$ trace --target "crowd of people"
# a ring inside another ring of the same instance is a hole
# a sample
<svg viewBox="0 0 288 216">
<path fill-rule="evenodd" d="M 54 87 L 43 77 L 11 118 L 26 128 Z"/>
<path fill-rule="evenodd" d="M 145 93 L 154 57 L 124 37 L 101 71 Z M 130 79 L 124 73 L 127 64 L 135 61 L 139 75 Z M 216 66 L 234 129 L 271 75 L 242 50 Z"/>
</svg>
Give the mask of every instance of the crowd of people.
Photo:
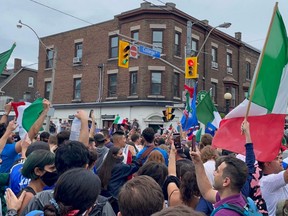
<svg viewBox="0 0 288 216">
<path fill-rule="evenodd" d="M 231 216 L 250 215 L 247 212 L 254 208 L 254 215 L 288 215 L 288 170 L 283 169 L 282 158 L 282 152 L 287 152 L 286 147 L 279 144 L 279 155 L 272 161 L 266 162 L 256 161 L 250 133 L 249 122 L 244 119 L 239 131 L 246 139 L 246 143 L 238 143 L 246 147 L 246 156 L 241 155 L 221 149 L 216 149 L 211 146 L 213 137 L 209 134 L 202 135 L 200 142 L 196 142 L 195 136 L 189 136 L 181 130 L 181 124 L 177 131 L 173 128 L 162 134 L 155 133 L 154 129 L 148 127 L 141 130 L 137 122 L 131 127 L 119 126 L 112 130 L 104 128 L 95 134 L 95 118 L 92 114 L 90 123 L 88 113 L 82 110 L 77 111 L 75 115 L 81 122 L 80 134 L 78 140 L 70 140 L 70 127 L 55 127 L 55 131 L 39 133 L 50 106 L 49 101 L 44 99 L 43 104 L 44 110 L 23 139 L 16 139 L 15 131 L 17 124 L 15 120 L 7 122 L 8 117 L 11 110 L 11 104 L 5 105 L 5 112 L 0 121 L 0 148 L 1 158 L 0 173 L 2 214 L 10 216 L 20 215 L 71 216 L 77 215 L 104 216 L 154 216 L 171 215 L 175 216 L 202 215 L 227 215 Z M 176 133 L 180 136 L 179 140 L 172 135 Z"/>
</svg>

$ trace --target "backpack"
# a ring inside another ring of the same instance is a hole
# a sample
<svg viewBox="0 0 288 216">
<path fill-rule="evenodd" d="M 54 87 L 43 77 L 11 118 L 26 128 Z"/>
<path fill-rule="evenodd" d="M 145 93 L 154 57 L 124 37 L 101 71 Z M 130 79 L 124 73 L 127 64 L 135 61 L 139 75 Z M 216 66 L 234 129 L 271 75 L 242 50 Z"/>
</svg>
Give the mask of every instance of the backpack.
<svg viewBox="0 0 288 216">
<path fill-rule="evenodd" d="M 228 209 L 236 212 L 240 214 L 240 215 L 247 216 L 262 216 L 262 213 L 259 213 L 259 212 L 253 200 L 249 197 L 247 197 L 247 198 L 243 196 L 246 202 L 246 205 L 243 207 L 238 206 L 236 205 L 225 203 L 213 210 L 213 211 L 210 216 L 214 216 L 219 210 L 224 209 Z"/>
</svg>

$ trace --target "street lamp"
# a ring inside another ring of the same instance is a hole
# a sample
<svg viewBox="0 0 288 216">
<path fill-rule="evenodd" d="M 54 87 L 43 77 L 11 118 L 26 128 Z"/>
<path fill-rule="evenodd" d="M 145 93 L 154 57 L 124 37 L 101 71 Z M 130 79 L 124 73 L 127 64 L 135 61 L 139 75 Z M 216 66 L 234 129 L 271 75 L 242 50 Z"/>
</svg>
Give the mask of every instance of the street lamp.
<svg viewBox="0 0 288 216">
<path fill-rule="evenodd" d="M 224 98 L 226 102 L 226 115 L 229 113 L 230 101 L 232 98 L 232 94 L 228 92 L 227 91 L 224 95 Z"/>
<path fill-rule="evenodd" d="M 46 51 L 49 50 L 53 52 L 53 61 L 52 66 L 51 83 L 51 88 L 49 96 L 49 100 L 52 108 L 52 103 L 54 90 L 55 74 L 56 65 L 57 51 L 56 49 L 52 49 L 46 46 L 41 39 L 34 29 L 30 26 L 24 23 L 20 20 L 19 21 L 17 25 L 17 28 L 22 28 L 22 26 L 26 26 L 27 27 L 31 30 L 33 31 L 33 32 L 36 36 L 38 40 L 42 45 L 45 49 Z M 45 131 L 49 132 L 49 127 L 51 116 L 52 115 L 47 115 Z M 46 54 L 47 56 L 47 53 Z"/>
<path fill-rule="evenodd" d="M 204 41 L 198 52 L 198 53 L 196 57 L 198 57 L 202 50 L 210 35 L 214 29 L 219 28 L 229 28 L 231 25 L 231 23 L 227 23 L 225 22 L 217 26 L 212 28 L 209 32 Z"/>
</svg>

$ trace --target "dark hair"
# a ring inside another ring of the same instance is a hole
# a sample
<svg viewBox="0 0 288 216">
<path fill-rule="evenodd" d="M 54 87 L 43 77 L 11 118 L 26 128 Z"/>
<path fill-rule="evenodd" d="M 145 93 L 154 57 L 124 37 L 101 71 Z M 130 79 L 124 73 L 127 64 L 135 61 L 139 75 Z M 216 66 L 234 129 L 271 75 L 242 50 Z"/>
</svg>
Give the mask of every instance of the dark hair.
<svg viewBox="0 0 288 216">
<path fill-rule="evenodd" d="M 120 150 L 120 148 L 114 146 L 110 148 L 105 160 L 104 160 L 103 164 L 100 169 L 98 173 L 99 178 L 101 179 L 101 183 L 102 189 L 107 189 L 109 182 L 111 178 L 112 173 L 112 169 L 113 169 L 117 161 L 117 155 Z"/>
<path fill-rule="evenodd" d="M 6 131 L 7 126 L 6 125 L 5 123 L 1 123 L 0 126 L 0 138 L 3 136 Z"/>
<path fill-rule="evenodd" d="M 131 135 L 131 140 L 132 142 L 136 142 L 140 137 L 141 136 L 137 133 L 135 133 Z"/>
<path fill-rule="evenodd" d="M 92 206 L 95 202 L 101 190 L 101 185 L 99 177 L 90 171 L 83 168 L 76 168 L 67 171 L 60 176 L 56 184 L 54 192 L 54 198 L 59 207 L 59 212 L 54 205 L 46 205 L 44 208 L 44 215 L 47 216 L 66 215 L 72 210 L 80 210 L 76 215 L 80 215 Z"/>
<path fill-rule="evenodd" d="M 154 139 L 155 132 L 153 128 L 149 127 L 147 128 L 146 128 L 142 131 L 142 135 L 145 140 L 149 143 L 152 143 Z"/>
<path fill-rule="evenodd" d="M 151 215 L 154 216 L 205 216 L 205 214 L 200 212 L 198 212 L 194 210 L 190 207 L 183 205 L 179 205 L 177 206 L 165 208 L 159 212 Z"/>
<path fill-rule="evenodd" d="M 223 178 L 228 177 L 230 178 L 231 185 L 231 189 L 236 191 L 239 192 L 245 183 L 248 175 L 248 169 L 246 163 L 239 159 L 238 159 L 231 155 L 227 155 L 229 156 L 222 156 L 217 159 L 216 162 L 215 166 L 215 170 L 217 170 L 220 165 L 224 162 L 226 165 L 226 166 L 223 170 L 223 174 L 222 176 Z"/>
<path fill-rule="evenodd" d="M 48 142 L 49 136 L 50 138 L 50 133 L 49 133 L 45 131 L 41 133 L 40 136 L 40 141 Z"/>
<path fill-rule="evenodd" d="M 25 153 L 25 156 L 28 157 L 33 151 L 38 150 L 45 150 L 50 151 L 49 145 L 45 142 L 41 141 L 37 141 L 32 143 L 28 146 L 28 147 Z"/>
<path fill-rule="evenodd" d="M 212 140 L 213 138 L 211 134 L 205 133 L 207 134 L 205 134 L 202 136 L 200 141 L 202 145 L 203 144 L 204 146 L 211 145 L 212 144 Z"/>
<path fill-rule="evenodd" d="M 144 175 L 146 175 L 152 177 L 161 187 L 161 189 L 163 185 L 165 180 L 168 175 L 168 169 L 166 165 L 161 163 L 153 162 L 155 161 L 149 161 L 151 162 L 147 162 L 139 169 L 138 174 L 139 176 Z"/>
<path fill-rule="evenodd" d="M 180 186 L 180 190 L 181 198 L 183 202 L 185 205 L 189 205 L 195 196 L 199 196 L 201 195 L 198 187 L 197 182 L 195 170 L 195 167 L 192 161 L 191 161 L 187 159 L 183 160 L 179 160 L 180 162 L 176 161 L 176 172 L 178 173 L 177 177 L 181 179 Z"/>
<path fill-rule="evenodd" d="M 163 208 L 164 198 L 161 187 L 155 181 L 155 180 L 148 176 L 145 175 L 141 176 L 137 176 L 131 180 L 124 184 L 119 193 L 118 199 L 119 209 L 123 216 L 147 216 L 159 211 Z"/>
<path fill-rule="evenodd" d="M 69 169 L 83 167 L 89 163 L 89 153 L 87 147 L 82 143 L 78 141 L 68 141 L 65 145 L 61 145 L 56 152 L 55 161 L 55 165 L 58 173 L 61 174 L 65 172 L 65 171 Z"/>
<path fill-rule="evenodd" d="M 106 139 L 109 138 L 110 140 L 110 136 L 109 131 L 108 129 L 101 129 L 100 132 L 102 132 L 102 133 Z"/>
<path fill-rule="evenodd" d="M 54 135 L 50 135 L 48 140 L 48 144 L 56 144 L 57 146 L 57 137 Z"/>
<path fill-rule="evenodd" d="M 89 168 L 93 168 L 91 166 L 95 163 L 98 157 L 98 155 L 96 149 L 90 149 L 89 152 L 89 165 L 88 163 Z"/>
<path fill-rule="evenodd" d="M 70 131 L 65 130 L 60 132 L 57 134 L 57 145 L 60 146 L 65 143 L 65 142 L 69 140 L 70 136 Z"/>
<path fill-rule="evenodd" d="M 53 153 L 48 150 L 37 150 L 35 151 L 34 151 L 28 156 L 23 165 L 23 167 L 21 171 L 22 175 L 27 178 L 33 180 L 35 180 L 40 177 L 36 175 L 35 173 L 35 169 L 37 166 L 40 170 L 44 170 L 44 167 L 47 165 L 53 165 L 55 162 L 55 157 L 54 153 Z"/>
</svg>

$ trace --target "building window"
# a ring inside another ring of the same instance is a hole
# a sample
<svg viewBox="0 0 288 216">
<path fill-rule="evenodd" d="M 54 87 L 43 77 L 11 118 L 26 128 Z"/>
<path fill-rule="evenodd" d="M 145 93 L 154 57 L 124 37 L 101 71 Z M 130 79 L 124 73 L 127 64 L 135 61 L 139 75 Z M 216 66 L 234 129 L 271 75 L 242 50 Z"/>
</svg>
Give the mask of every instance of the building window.
<svg viewBox="0 0 288 216">
<path fill-rule="evenodd" d="M 117 58 L 118 56 L 118 36 L 111 36 L 110 39 L 110 58 Z"/>
<path fill-rule="evenodd" d="M 28 80 L 28 87 L 34 87 L 34 78 L 33 77 L 29 77 Z"/>
<path fill-rule="evenodd" d="M 49 99 L 50 99 L 51 86 L 51 82 L 49 81 L 50 82 L 45 82 L 45 87 L 44 98 Z"/>
<path fill-rule="evenodd" d="M 82 57 L 83 47 L 83 43 L 81 42 L 79 43 L 75 43 L 75 55 L 74 56 L 79 58 L 79 61 L 82 61 Z"/>
<path fill-rule="evenodd" d="M 131 38 L 135 39 L 134 40 L 134 41 L 138 41 L 139 39 L 139 31 L 132 31 L 131 34 Z"/>
<path fill-rule="evenodd" d="M 116 97 L 117 95 L 116 96 L 117 80 L 117 74 L 109 74 L 108 79 L 108 96 L 111 97 Z"/>
<path fill-rule="evenodd" d="M 179 73 L 174 73 L 173 86 L 173 96 L 176 97 L 180 97 L 179 88 L 180 77 Z"/>
<path fill-rule="evenodd" d="M 198 52 L 199 45 L 199 41 L 193 38 L 192 39 L 192 43 L 191 41 L 192 47 L 192 53 L 191 51 L 192 56 L 196 56 Z"/>
<path fill-rule="evenodd" d="M 137 95 L 137 72 L 131 72 L 130 75 L 130 95 Z"/>
<path fill-rule="evenodd" d="M 236 105 L 236 88 L 235 87 L 231 87 L 231 93 L 232 97 L 231 102 L 231 107 L 235 107 Z"/>
<path fill-rule="evenodd" d="M 181 34 L 179 32 L 175 32 L 175 36 L 174 51 L 174 55 L 179 56 L 181 56 Z"/>
<path fill-rule="evenodd" d="M 212 83 L 212 89 L 211 94 L 212 100 L 216 105 L 217 103 L 217 83 L 213 83 L 212 81 L 211 85 Z"/>
<path fill-rule="evenodd" d="M 212 47 L 211 53 L 212 51 L 211 55 L 212 53 L 212 62 L 216 62 L 217 64 L 218 60 L 218 51 L 217 53 L 218 49 L 216 47 Z"/>
<path fill-rule="evenodd" d="M 162 53 L 163 47 L 163 31 L 159 30 L 153 30 L 152 35 L 152 39 L 153 49 L 160 52 L 161 53 Z"/>
<path fill-rule="evenodd" d="M 52 68 L 53 66 L 53 59 L 54 51 L 51 49 L 47 49 L 46 52 L 46 68 Z"/>
<path fill-rule="evenodd" d="M 232 68 L 232 54 L 231 53 L 227 53 L 227 67 Z"/>
<path fill-rule="evenodd" d="M 251 80 L 251 63 L 247 61 L 246 64 L 246 78 L 247 80 Z"/>
<path fill-rule="evenodd" d="M 75 79 L 74 80 L 74 89 L 73 87 L 74 91 L 73 97 L 74 101 L 76 98 L 77 100 L 81 99 L 81 78 L 77 78 Z"/>
<path fill-rule="evenodd" d="M 154 95 L 161 95 L 161 83 L 162 85 L 161 79 L 162 73 L 158 71 L 152 71 L 151 74 L 151 94 Z"/>
</svg>

